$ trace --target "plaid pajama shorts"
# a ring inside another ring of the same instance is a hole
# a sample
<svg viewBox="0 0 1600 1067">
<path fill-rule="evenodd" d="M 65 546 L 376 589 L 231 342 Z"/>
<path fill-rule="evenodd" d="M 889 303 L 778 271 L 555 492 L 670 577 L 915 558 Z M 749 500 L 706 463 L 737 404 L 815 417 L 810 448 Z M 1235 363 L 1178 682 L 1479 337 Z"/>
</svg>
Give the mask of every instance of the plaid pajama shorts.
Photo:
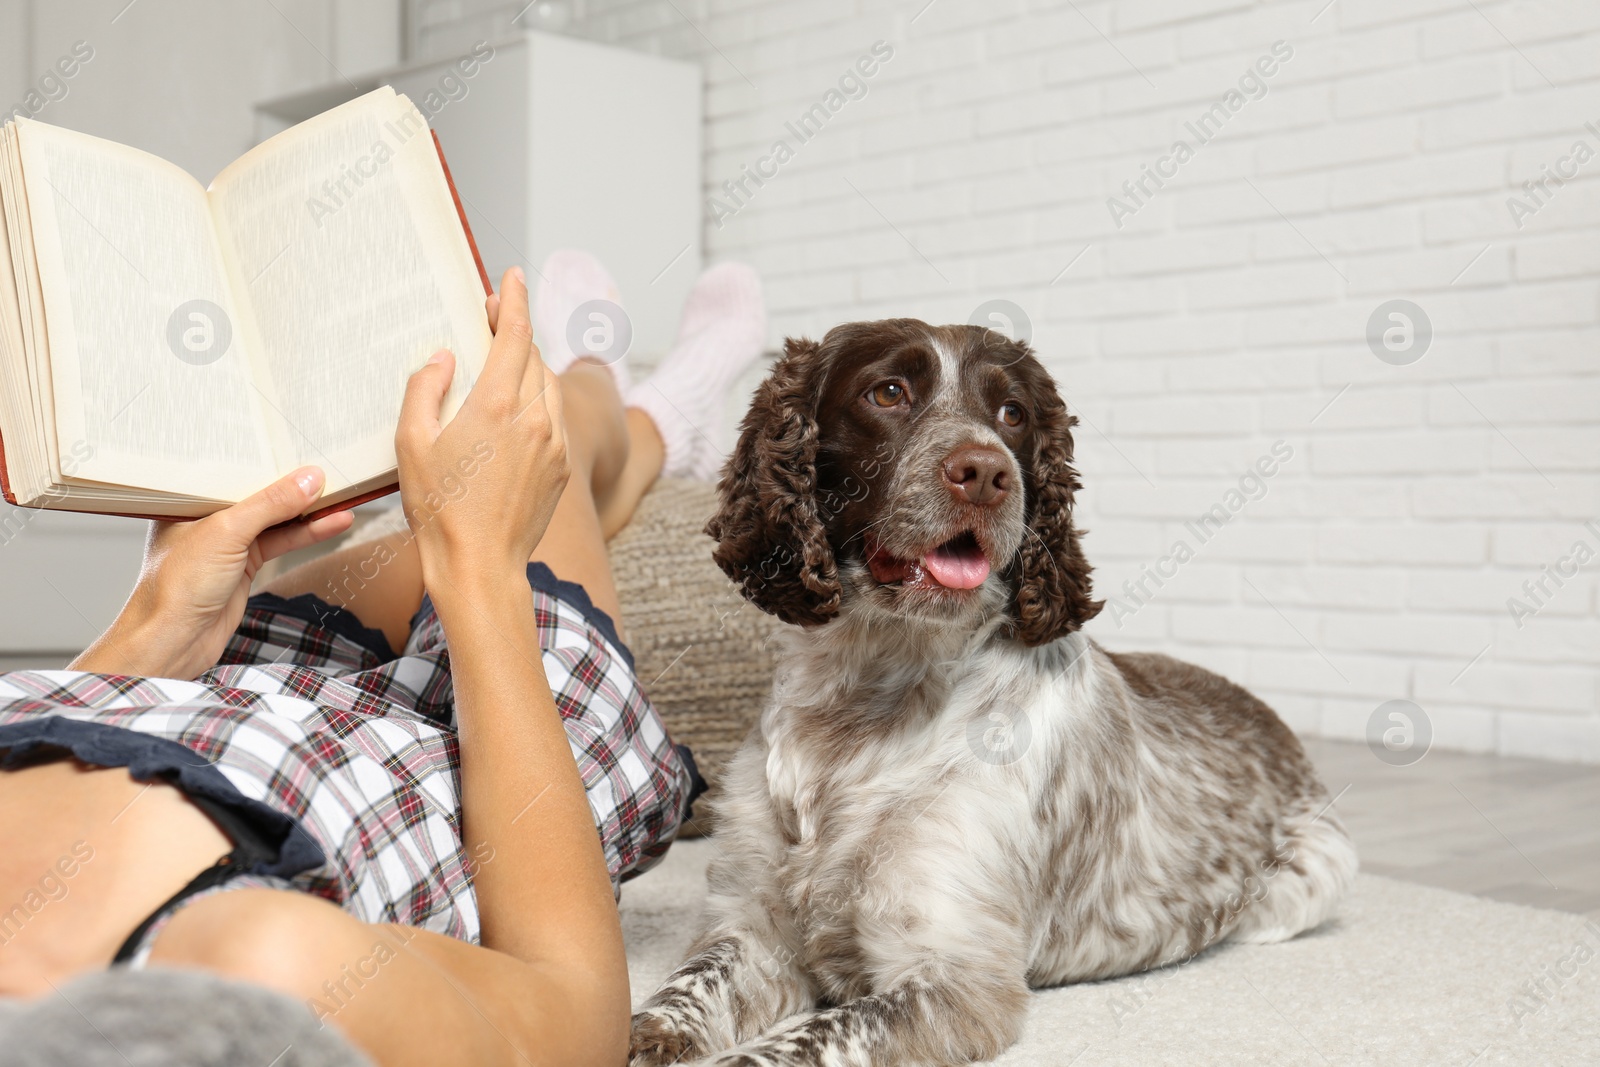
<svg viewBox="0 0 1600 1067">
<path fill-rule="evenodd" d="M 381 632 L 365 628 L 353 614 L 310 595 L 292 598 L 254 596 L 219 663 L 193 682 L 66 671 L 23 671 L 0 675 L 0 768 L 66 750 L 92 765 L 125 766 L 140 780 L 166 780 L 211 803 L 224 806 L 276 855 L 217 889 L 264 885 L 304 891 L 330 899 L 363 921 L 401 923 L 476 942 L 480 927 L 471 874 L 493 854 L 463 849 L 452 682 L 443 628 L 428 598 L 413 619 L 407 647 L 396 657 Z M 588 796 L 614 887 L 661 860 L 684 816 L 697 780 L 688 751 L 674 746 L 634 675 L 632 658 L 607 615 L 593 606 L 580 586 L 559 580 L 542 564 L 527 567 L 544 667 Z M 143 934 L 142 959 L 164 920 Z"/>
</svg>

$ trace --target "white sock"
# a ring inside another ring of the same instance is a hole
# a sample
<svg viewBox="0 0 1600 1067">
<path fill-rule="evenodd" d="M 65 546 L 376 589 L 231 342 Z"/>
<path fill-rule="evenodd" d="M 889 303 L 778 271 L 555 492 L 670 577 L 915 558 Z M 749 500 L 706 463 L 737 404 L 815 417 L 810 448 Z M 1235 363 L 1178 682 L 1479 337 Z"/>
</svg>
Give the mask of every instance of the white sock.
<svg viewBox="0 0 1600 1067">
<path fill-rule="evenodd" d="M 564 373 L 577 358 L 586 358 L 607 367 L 613 375 L 619 392 L 626 396 L 631 382 L 624 351 L 602 352 L 574 351 L 569 339 L 574 312 L 590 300 L 606 300 L 620 309 L 621 297 L 615 282 L 595 257 L 581 250 L 559 250 L 550 254 L 543 266 L 532 310 L 535 338 L 545 365 L 556 374 Z M 631 327 L 612 322 L 610 331 L 602 329 L 591 336 L 610 335 L 614 342 L 620 342 L 622 329 L 631 335 Z M 588 332 L 591 328 L 587 322 L 579 327 L 581 332 Z"/>
<path fill-rule="evenodd" d="M 684 307 L 677 341 L 651 377 L 633 388 L 625 396 L 626 405 L 644 410 L 654 421 L 665 443 L 664 475 L 709 480 L 716 479 L 725 458 L 718 444 L 729 389 L 759 356 L 765 342 L 766 318 L 759 276 L 747 265 L 730 262 L 708 269 L 697 280 Z"/>
</svg>

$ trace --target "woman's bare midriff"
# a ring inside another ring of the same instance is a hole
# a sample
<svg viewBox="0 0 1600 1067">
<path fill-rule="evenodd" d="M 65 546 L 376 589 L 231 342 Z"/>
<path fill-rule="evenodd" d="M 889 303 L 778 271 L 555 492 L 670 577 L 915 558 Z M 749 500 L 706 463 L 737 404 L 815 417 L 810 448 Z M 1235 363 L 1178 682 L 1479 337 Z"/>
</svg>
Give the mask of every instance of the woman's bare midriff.
<svg viewBox="0 0 1600 1067">
<path fill-rule="evenodd" d="M 231 841 L 172 784 L 136 782 L 124 768 L 95 768 L 69 758 L 10 771 L 0 771 L 0 991 L 0 996 L 24 997 L 45 994 L 78 974 L 106 967 L 125 939 L 146 917 L 199 873 L 231 850 Z"/>
</svg>

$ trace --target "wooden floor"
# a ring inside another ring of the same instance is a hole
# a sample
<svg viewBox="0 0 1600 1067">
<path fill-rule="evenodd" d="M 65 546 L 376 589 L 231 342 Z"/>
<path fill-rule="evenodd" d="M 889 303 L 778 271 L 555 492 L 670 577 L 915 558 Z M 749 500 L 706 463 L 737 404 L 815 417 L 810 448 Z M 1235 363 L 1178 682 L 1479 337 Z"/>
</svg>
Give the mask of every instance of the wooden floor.
<svg viewBox="0 0 1600 1067">
<path fill-rule="evenodd" d="M 1361 743 L 1306 739 L 1305 744 L 1356 843 L 1363 871 L 1505 901 L 1581 913 L 1600 919 L 1600 766 L 1434 751 L 1409 767 L 1388 766 Z"/>
</svg>

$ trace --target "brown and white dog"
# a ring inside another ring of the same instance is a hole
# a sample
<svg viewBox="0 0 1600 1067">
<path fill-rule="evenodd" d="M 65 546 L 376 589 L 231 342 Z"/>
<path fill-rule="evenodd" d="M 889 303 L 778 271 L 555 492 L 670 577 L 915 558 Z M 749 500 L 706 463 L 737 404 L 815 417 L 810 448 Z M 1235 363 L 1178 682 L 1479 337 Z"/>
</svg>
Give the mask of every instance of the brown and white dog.
<svg viewBox="0 0 1600 1067">
<path fill-rule="evenodd" d="M 1073 419 L 1032 351 L 984 329 L 899 319 L 837 326 L 819 343 L 795 339 L 756 396 L 721 482 L 721 509 L 709 524 L 718 562 L 754 604 L 792 624 L 769 705 L 724 776 L 710 876 L 709 923 L 685 962 L 633 1019 L 632 1063 L 638 1067 L 702 1060 L 719 1064 L 954 1064 L 991 1058 L 1018 1039 L 1030 987 L 1106 978 L 1181 961 L 1222 940 L 1277 942 L 1318 925 L 1332 913 L 1358 867 L 1355 852 L 1297 739 L 1265 704 L 1221 677 L 1161 655 L 1108 653 L 1078 631 L 1099 610 L 1074 524 Z"/>
</svg>

